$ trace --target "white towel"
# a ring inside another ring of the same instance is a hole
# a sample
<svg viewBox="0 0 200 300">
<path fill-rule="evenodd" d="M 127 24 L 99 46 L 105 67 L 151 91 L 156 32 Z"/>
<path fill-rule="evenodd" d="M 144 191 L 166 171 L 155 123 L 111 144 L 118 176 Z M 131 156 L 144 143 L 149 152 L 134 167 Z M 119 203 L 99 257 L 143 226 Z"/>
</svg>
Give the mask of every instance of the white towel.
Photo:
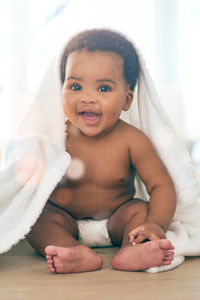
<svg viewBox="0 0 200 300">
<path fill-rule="evenodd" d="M 64 114 L 61 103 L 61 84 L 59 78 L 59 68 L 60 56 L 54 60 L 48 69 L 33 101 L 26 110 L 18 126 L 3 153 L 0 177 L 0 254 L 7 251 L 28 233 L 42 211 L 47 200 L 57 184 L 65 173 L 70 161 L 70 156 L 65 150 L 65 135 Z M 195 256 L 200 255 L 200 185 L 195 174 L 191 160 L 183 144 L 176 134 L 160 102 L 139 50 L 138 51 L 141 67 L 141 74 L 138 82 L 137 95 L 134 99 L 131 109 L 127 112 L 122 114 L 121 118 L 142 130 L 151 140 L 158 154 L 166 166 L 175 184 L 178 198 L 178 203 L 174 219 L 167 233 L 167 238 L 171 240 L 175 248 L 175 259 L 171 266 L 152 268 L 148 272 L 157 272 L 167 270 L 176 266 L 183 262 L 185 256 Z M 139 181 L 138 185 L 143 198 L 149 199 L 143 184 Z"/>
</svg>

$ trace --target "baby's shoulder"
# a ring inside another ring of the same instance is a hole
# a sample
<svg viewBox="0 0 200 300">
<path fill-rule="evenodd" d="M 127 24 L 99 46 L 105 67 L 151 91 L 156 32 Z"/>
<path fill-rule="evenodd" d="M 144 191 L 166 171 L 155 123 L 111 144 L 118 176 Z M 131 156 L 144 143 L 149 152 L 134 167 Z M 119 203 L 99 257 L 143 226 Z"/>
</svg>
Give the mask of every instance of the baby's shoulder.
<svg viewBox="0 0 200 300">
<path fill-rule="evenodd" d="M 151 141 L 142 131 L 135 127 L 123 121 L 122 120 L 121 127 L 123 130 L 123 135 L 125 138 L 126 145 L 128 145 L 130 150 L 137 154 L 138 153 L 140 154 L 145 151 L 145 152 L 148 151 L 149 152 L 154 151 L 154 147 Z"/>
<path fill-rule="evenodd" d="M 134 126 L 127 123 L 121 120 L 121 125 L 120 123 L 121 129 L 121 135 L 119 136 L 123 136 L 123 138 L 127 145 L 129 145 L 130 148 L 142 148 L 140 149 L 144 148 L 148 149 L 152 147 L 152 143 L 148 137 L 139 129 Z"/>
<path fill-rule="evenodd" d="M 126 122 L 122 120 L 120 120 L 120 126 L 122 133 L 126 136 L 134 138 L 134 137 L 137 138 L 146 138 L 146 136 L 141 130 L 130 124 L 129 124 Z"/>
</svg>

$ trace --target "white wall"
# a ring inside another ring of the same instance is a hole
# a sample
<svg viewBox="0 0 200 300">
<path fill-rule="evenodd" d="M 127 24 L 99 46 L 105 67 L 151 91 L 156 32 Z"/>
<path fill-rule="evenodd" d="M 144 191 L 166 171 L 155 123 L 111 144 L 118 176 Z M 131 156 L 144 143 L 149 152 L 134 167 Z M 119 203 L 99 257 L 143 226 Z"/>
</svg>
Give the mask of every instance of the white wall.
<svg viewBox="0 0 200 300">
<path fill-rule="evenodd" d="M 0 141 L 4 141 L 8 134 L 19 118 L 25 106 L 31 99 L 50 60 L 63 41 L 80 30 L 93 27 L 108 27 L 120 30 L 134 40 L 142 51 L 163 102 L 177 130 L 186 140 L 191 141 L 200 139 L 199 98 L 199 76 L 200 62 L 199 58 L 200 48 L 199 44 L 200 4 L 199 0 L 93 0 L 70 0 L 66 1 L 60 0 L 0 0 L 0 26 L 0 41 L 3 46 L 0 50 L 1 54 L 0 84 L 4 85 L 4 94 L 0 93 Z M 53 14 L 58 6 L 57 17 L 53 18 Z M 66 2 L 66 8 L 62 10 Z"/>
</svg>

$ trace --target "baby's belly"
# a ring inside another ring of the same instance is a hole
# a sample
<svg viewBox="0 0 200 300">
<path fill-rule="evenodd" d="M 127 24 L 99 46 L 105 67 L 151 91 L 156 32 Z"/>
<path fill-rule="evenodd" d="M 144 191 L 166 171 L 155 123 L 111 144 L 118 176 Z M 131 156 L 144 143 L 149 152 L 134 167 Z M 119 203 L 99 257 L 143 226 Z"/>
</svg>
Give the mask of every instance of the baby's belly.
<svg viewBox="0 0 200 300">
<path fill-rule="evenodd" d="M 50 201 L 71 214 L 74 218 L 79 219 L 91 218 L 98 220 L 104 219 L 109 217 L 116 209 L 129 200 L 134 197 L 134 189 L 130 190 L 124 187 L 120 188 L 112 189 L 105 189 L 90 185 L 79 188 L 74 189 L 62 187 L 57 189 L 50 197 Z"/>
</svg>

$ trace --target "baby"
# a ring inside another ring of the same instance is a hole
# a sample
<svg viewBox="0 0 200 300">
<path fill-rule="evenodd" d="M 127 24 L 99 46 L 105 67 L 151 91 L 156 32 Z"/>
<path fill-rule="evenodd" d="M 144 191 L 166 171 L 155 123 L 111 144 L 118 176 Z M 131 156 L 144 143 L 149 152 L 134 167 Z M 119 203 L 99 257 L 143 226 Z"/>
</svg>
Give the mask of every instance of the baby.
<svg viewBox="0 0 200 300">
<path fill-rule="evenodd" d="M 65 114 L 68 119 L 66 148 L 72 159 L 78 159 L 82 164 L 84 171 L 78 178 L 72 178 L 66 174 L 65 181 L 59 184 L 53 192 L 42 213 L 26 238 L 37 251 L 46 256 L 48 266 L 51 272 L 64 273 L 84 272 L 96 270 L 102 268 L 102 259 L 95 251 L 79 242 L 77 220 L 88 219 L 101 220 L 106 218 L 108 234 L 114 246 L 120 246 L 119 250 L 112 260 L 112 268 L 129 271 L 145 270 L 151 267 L 171 264 L 174 254 L 174 248 L 170 241 L 166 239 L 165 233 L 172 220 L 176 207 L 176 194 L 172 180 L 149 140 L 141 131 L 119 119 L 122 110 L 128 111 L 133 100 L 134 90 L 140 71 L 138 56 L 132 44 L 124 36 L 109 30 L 88 30 L 79 34 L 70 41 L 64 51 L 61 61 L 62 103 Z M 137 172 L 144 184 L 150 197 L 149 203 L 135 197 L 134 179 Z"/>
</svg>

